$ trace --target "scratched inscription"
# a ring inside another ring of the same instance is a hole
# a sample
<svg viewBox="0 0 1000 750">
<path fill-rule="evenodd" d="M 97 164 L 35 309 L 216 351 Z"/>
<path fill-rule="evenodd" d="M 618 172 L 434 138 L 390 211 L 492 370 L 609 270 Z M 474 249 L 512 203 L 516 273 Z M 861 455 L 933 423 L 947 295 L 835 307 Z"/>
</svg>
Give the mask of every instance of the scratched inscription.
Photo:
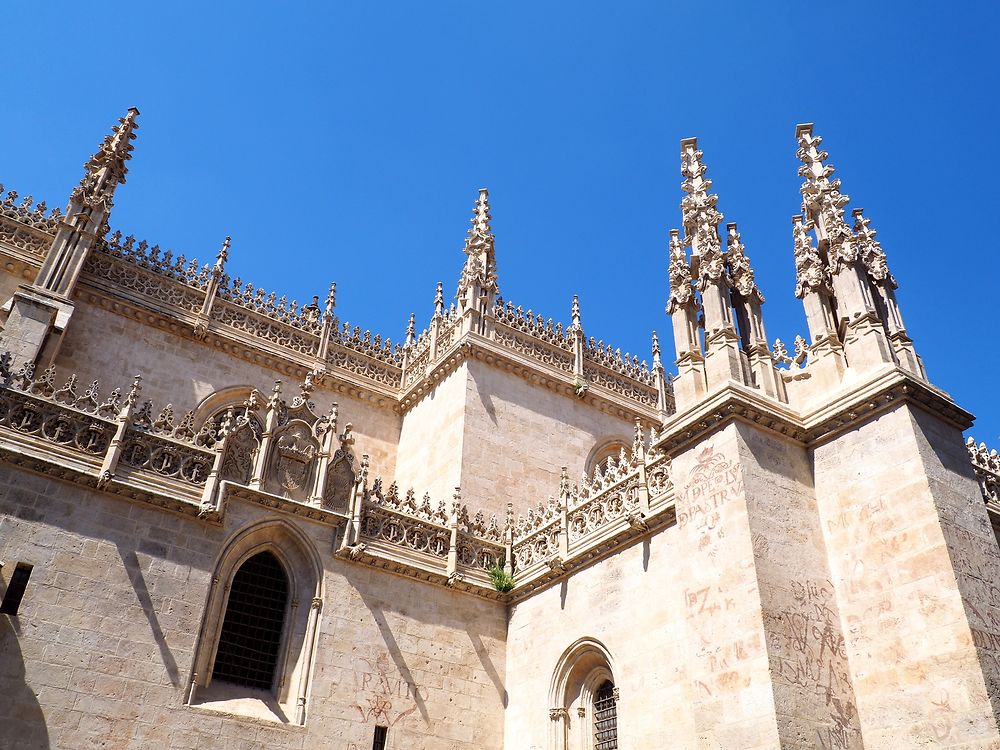
<svg viewBox="0 0 1000 750">
<path fill-rule="evenodd" d="M 789 603 L 785 608 L 765 613 L 765 623 L 772 660 L 772 671 L 775 681 L 822 696 L 832 723 L 817 730 L 817 746 L 826 750 L 843 750 L 860 746 L 856 706 L 853 701 L 847 662 L 846 643 L 840 630 L 839 619 L 834 608 L 834 587 L 831 581 L 803 578 L 791 581 Z"/>
<path fill-rule="evenodd" d="M 739 495 L 742 490 L 742 475 L 738 466 L 731 463 L 720 453 L 716 453 L 712 447 L 707 447 L 698 455 L 696 465 L 690 473 L 688 483 L 681 493 L 681 500 L 678 504 L 678 525 L 682 528 L 689 527 L 699 535 L 698 548 L 704 550 L 726 536 L 722 524 L 722 509 L 725 504 Z"/>
<path fill-rule="evenodd" d="M 373 660 L 362 658 L 356 666 L 354 674 L 356 702 L 352 707 L 358 711 L 360 720 L 364 723 L 369 723 L 391 727 L 402 721 L 417 709 L 417 687 L 400 678 L 393 668 L 388 654 L 382 653 Z"/>
</svg>

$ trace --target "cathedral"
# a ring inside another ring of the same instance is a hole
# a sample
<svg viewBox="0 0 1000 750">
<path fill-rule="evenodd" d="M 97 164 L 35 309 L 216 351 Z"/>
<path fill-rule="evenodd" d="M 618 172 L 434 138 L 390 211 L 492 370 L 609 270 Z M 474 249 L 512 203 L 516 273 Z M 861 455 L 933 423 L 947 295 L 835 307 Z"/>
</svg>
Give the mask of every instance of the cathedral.
<svg viewBox="0 0 1000 750">
<path fill-rule="evenodd" d="M 799 125 L 788 142 L 803 180 L 788 244 L 808 330 L 789 344 L 767 339 L 763 296 L 736 223 L 724 224 L 697 139 L 680 141 L 680 225 L 668 233 L 665 288 L 675 351 L 663 352 L 655 333 L 645 359 L 588 336 L 576 298 L 565 324 L 501 297 L 487 189 L 476 196 L 461 267 L 398 341 L 339 320 L 335 288 L 303 304 L 228 273 L 229 238 L 208 263 L 190 259 L 113 229 L 113 200 L 125 184 L 140 114 L 131 108 L 90 158 L 63 211 L 0 188 L 0 744 L 11 750 L 196 750 L 544 750 L 1000 748 L 1000 456 L 963 435 L 974 418 L 931 382 L 903 320 L 905 304 L 870 219 L 849 201 L 811 124 Z"/>
</svg>

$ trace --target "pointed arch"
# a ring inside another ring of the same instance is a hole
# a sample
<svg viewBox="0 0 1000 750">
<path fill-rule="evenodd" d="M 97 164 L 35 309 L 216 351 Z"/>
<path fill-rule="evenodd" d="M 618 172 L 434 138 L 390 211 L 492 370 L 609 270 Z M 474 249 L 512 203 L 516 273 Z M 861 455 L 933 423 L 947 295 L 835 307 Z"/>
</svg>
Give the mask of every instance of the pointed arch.
<svg viewBox="0 0 1000 750">
<path fill-rule="evenodd" d="M 614 659 L 605 645 L 597 639 L 584 637 L 571 644 L 560 657 L 553 672 L 549 693 L 552 731 L 550 745 L 551 750 L 591 750 L 617 747 L 617 742 L 607 745 L 610 735 L 604 734 L 604 744 L 596 745 L 595 728 L 600 717 L 595 714 L 595 705 L 604 697 L 601 691 L 613 690 L 613 700 L 617 702 L 618 693 L 615 678 Z"/>
<path fill-rule="evenodd" d="M 630 457 L 632 448 L 632 438 L 624 435 L 604 439 L 596 444 L 588 456 L 585 466 L 585 473 L 588 477 L 593 476 L 595 470 L 600 464 L 602 471 L 606 468 L 607 460 L 612 457 L 618 458 L 622 449 L 624 449 L 626 456 Z"/>
<path fill-rule="evenodd" d="M 238 699 L 256 698 L 258 715 L 269 712 L 281 720 L 304 724 L 306 698 L 318 629 L 318 622 L 323 596 L 323 566 L 318 551 L 305 534 L 295 526 L 282 519 L 269 519 L 250 524 L 235 532 L 223 546 L 216 560 L 193 665 L 188 703 L 220 703 L 224 710 L 240 710 L 233 707 Z M 217 656 L 235 579 L 247 562 L 265 554 L 274 558 L 287 580 L 277 653 L 270 689 L 227 681 L 213 684 Z"/>
</svg>

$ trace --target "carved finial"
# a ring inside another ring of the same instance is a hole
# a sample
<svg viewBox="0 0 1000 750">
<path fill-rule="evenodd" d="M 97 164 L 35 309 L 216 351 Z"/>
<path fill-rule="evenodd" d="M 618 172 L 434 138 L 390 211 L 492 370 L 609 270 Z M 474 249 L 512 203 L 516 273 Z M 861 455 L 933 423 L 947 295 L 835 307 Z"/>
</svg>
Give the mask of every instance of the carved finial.
<svg viewBox="0 0 1000 750">
<path fill-rule="evenodd" d="M 434 313 L 435 317 L 439 317 L 442 315 L 444 308 L 443 283 L 439 281 L 437 284 L 434 303 Z"/>
<path fill-rule="evenodd" d="M 272 392 L 268 400 L 267 405 L 268 409 L 271 410 L 276 409 L 280 402 L 280 396 L 282 381 L 276 380 L 273 387 Z"/>
<path fill-rule="evenodd" d="M 702 161 L 703 152 L 697 148 L 697 139 L 689 138 L 681 141 L 681 172 L 683 177 L 682 188 L 685 194 L 681 203 L 684 231 L 684 244 L 692 247 L 692 257 L 697 258 L 698 288 L 703 292 L 708 286 L 724 281 L 728 282 L 725 271 L 725 256 L 722 251 L 718 228 L 723 216 L 716 208 L 718 196 L 709 192 L 713 182 L 706 178 L 707 167 Z"/>
<path fill-rule="evenodd" d="M 573 295 L 571 310 L 571 330 L 582 330 L 581 319 L 581 314 L 578 295 Z"/>
<path fill-rule="evenodd" d="M 494 293 L 498 293 L 497 273 L 495 257 L 495 240 L 491 228 L 491 218 L 488 189 L 481 187 L 473 212 L 472 225 L 468 231 L 464 251 L 467 257 L 456 295 L 460 300 L 474 282 L 478 282 L 481 287 Z"/>
<path fill-rule="evenodd" d="M 314 295 L 311 303 L 302 308 L 302 313 L 305 318 L 311 322 L 316 322 L 319 318 L 320 314 L 319 301 L 319 295 Z"/>
<path fill-rule="evenodd" d="M 408 347 L 412 347 L 415 342 L 415 315 L 412 311 L 410 314 L 406 331 L 405 344 Z"/>
<path fill-rule="evenodd" d="M 856 258 L 856 252 L 852 246 L 852 235 L 844 217 L 844 208 L 849 201 L 848 196 L 840 193 L 840 179 L 829 179 L 835 170 L 833 166 L 825 163 L 828 153 L 819 149 L 823 138 L 813 135 L 813 123 L 799 124 L 796 129 L 796 138 L 799 145 L 797 156 L 803 163 L 797 173 L 805 179 L 800 189 L 803 199 L 802 209 L 805 217 L 814 224 L 819 240 L 830 240 L 830 263 L 834 271 L 840 264 L 853 262 Z"/>
<path fill-rule="evenodd" d="M 668 271 L 670 283 L 670 295 L 666 312 L 671 315 L 678 310 L 695 304 L 694 289 L 692 285 L 693 278 L 686 254 L 677 229 L 671 229 L 669 235 L 669 264 Z"/>
<path fill-rule="evenodd" d="M 811 222 L 805 222 L 802 215 L 792 216 L 794 247 L 794 254 L 797 278 L 797 285 L 794 294 L 800 299 L 810 292 L 831 292 L 828 272 L 818 251 L 809 235 L 809 230 L 813 227 Z"/>
<path fill-rule="evenodd" d="M 564 498 L 569 495 L 570 484 L 568 470 L 566 466 L 561 466 L 560 483 L 560 497 Z"/>
<path fill-rule="evenodd" d="M 300 397 L 303 402 L 306 402 L 315 388 L 314 380 L 315 376 L 315 372 L 311 370 L 307 372 L 303 381 L 300 385 Z"/>
<path fill-rule="evenodd" d="M 853 209 L 852 214 L 855 221 L 854 226 L 860 257 L 873 281 L 884 283 L 893 289 L 898 288 L 898 284 L 888 268 L 886 255 L 876 237 L 877 233 L 870 225 L 870 220 L 863 215 L 864 209 L 860 207 Z"/>
<path fill-rule="evenodd" d="M 137 403 L 138 398 L 141 391 L 141 382 L 142 378 L 141 374 L 136 374 L 127 394 L 125 400 L 126 408 L 133 406 Z"/>
<path fill-rule="evenodd" d="M 225 264 L 228 260 L 228 256 L 231 244 L 231 236 L 226 236 L 222 245 L 216 257 L 215 268 L 221 272 L 224 268 Z"/>
<path fill-rule="evenodd" d="M 85 206 L 100 207 L 107 211 L 111 209 L 113 196 L 116 186 L 126 181 L 127 169 L 126 162 L 130 160 L 133 149 L 131 142 L 136 137 L 135 132 L 138 128 L 136 121 L 139 111 L 132 106 L 111 133 L 105 138 L 97 152 L 85 164 L 85 175 L 73 193 L 73 198 L 82 202 Z"/>
<path fill-rule="evenodd" d="M 328 319 L 332 317 L 336 302 L 336 294 L 337 286 L 336 282 L 331 282 L 325 302 L 325 314 Z"/>
<path fill-rule="evenodd" d="M 755 299 L 760 303 L 764 303 L 764 298 L 755 281 L 755 275 L 745 251 L 736 223 L 728 223 L 727 228 L 727 249 L 729 272 L 733 288 L 746 300 Z"/>
<path fill-rule="evenodd" d="M 655 330 L 652 333 L 652 360 L 654 368 L 660 367 L 662 366 L 661 355 L 661 350 L 658 336 Z"/>
</svg>

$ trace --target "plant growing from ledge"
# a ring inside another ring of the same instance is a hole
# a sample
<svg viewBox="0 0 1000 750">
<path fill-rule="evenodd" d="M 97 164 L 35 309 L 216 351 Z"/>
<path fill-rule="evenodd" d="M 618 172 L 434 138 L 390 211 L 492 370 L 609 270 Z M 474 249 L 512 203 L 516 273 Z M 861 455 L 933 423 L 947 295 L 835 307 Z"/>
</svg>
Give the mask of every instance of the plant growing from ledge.
<svg viewBox="0 0 1000 750">
<path fill-rule="evenodd" d="M 508 574 L 504 569 L 504 562 L 491 565 L 487 570 L 491 581 L 498 592 L 508 592 L 513 589 L 515 583 L 513 577 Z"/>
</svg>

